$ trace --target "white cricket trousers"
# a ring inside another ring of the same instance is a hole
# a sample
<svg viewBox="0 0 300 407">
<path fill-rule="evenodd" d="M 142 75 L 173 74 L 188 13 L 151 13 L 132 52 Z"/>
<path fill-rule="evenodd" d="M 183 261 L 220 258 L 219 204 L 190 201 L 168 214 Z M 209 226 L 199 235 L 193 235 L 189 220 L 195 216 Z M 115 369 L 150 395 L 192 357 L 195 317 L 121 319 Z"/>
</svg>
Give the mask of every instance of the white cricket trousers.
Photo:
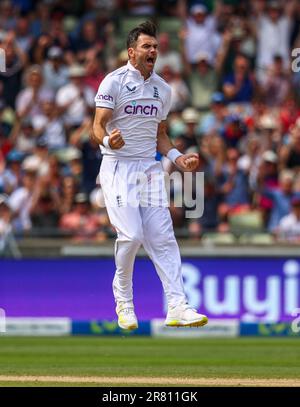
<svg viewBox="0 0 300 407">
<path fill-rule="evenodd" d="M 133 266 L 138 249 L 142 245 L 153 262 L 163 286 L 168 305 L 172 307 L 182 303 L 186 303 L 181 270 L 181 261 L 179 249 L 174 234 L 171 216 L 168 207 L 167 198 L 161 163 L 151 159 L 134 160 L 130 159 L 118 159 L 113 157 L 103 156 L 100 172 L 100 181 L 103 191 L 106 206 L 111 223 L 116 228 L 117 236 L 115 244 L 115 256 L 116 270 L 113 282 L 113 291 L 116 302 L 128 302 L 133 301 Z"/>
</svg>

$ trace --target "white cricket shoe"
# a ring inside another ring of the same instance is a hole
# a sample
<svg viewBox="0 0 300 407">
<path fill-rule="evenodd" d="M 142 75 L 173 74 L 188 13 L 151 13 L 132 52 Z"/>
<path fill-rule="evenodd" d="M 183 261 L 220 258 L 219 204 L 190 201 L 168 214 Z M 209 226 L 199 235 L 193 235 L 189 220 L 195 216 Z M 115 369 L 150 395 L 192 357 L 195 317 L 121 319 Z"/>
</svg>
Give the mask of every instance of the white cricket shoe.
<svg viewBox="0 0 300 407">
<path fill-rule="evenodd" d="M 207 324 L 208 320 L 207 316 L 197 313 L 197 311 L 193 309 L 187 304 L 181 304 L 175 307 L 169 308 L 165 323 L 166 326 L 175 327 L 199 327 L 203 326 Z"/>
<path fill-rule="evenodd" d="M 117 302 L 116 312 L 118 316 L 118 324 L 122 329 L 129 330 L 133 330 L 138 328 L 138 323 L 134 310 L 134 306 L 132 302 L 119 302 L 118 304 Z"/>
</svg>

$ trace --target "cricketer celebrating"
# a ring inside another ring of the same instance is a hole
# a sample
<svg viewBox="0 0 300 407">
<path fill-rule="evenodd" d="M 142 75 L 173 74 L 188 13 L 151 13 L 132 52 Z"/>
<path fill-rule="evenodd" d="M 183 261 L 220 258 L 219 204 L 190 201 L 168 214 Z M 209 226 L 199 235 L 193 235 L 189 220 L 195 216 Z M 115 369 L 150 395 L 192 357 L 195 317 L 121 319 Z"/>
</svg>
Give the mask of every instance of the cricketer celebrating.
<svg viewBox="0 0 300 407">
<path fill-rule="evenodd" d="M 198 165 L 198 154 L 181 154 L 171 143 L 166 131 L 166 119 L 170 108 L 171 90 L 168 84 L 153 71 L 158 51 L 158 44 L 156 38 L 156 26 L 148 21 L 128 32 L 127 45 L 129 61 L 126 65 L 108 74 L 100 85 L 95 99 L 96 109 L 93 127 L 93 139 L 100 144 L 103 157 L 100 172 L 100 180 L 110 221 L 117 231 L 117 238 L 115 244 L 115 256 L 116 270 L 113 282 L 113 289 L 119 326 L 124 329 L 136 329 L 138 325 L 133 302 L 133 266 L 138 249 L 142 244 L 153 262 L 162 283 L 167 300 L 168 310 L 165 325 L 174 327 L 203 326 L 208 322 L 207 316 L 198 313 L 188 305 L 183 286 L 179 248 L 175 238 L 170 213 L 166 203 L 167 197 L 164 182 L 159 183 L 159 189 L 150 186 L 152 177 L 163 174 L 161 163 L 155 160 L 157 150 L 175 163 L 177 167 L 183 171 L 194 171 Z M 134 195 L 137 204 L 133 204 L 128 198 L 130 194 Z"/>
</svg>

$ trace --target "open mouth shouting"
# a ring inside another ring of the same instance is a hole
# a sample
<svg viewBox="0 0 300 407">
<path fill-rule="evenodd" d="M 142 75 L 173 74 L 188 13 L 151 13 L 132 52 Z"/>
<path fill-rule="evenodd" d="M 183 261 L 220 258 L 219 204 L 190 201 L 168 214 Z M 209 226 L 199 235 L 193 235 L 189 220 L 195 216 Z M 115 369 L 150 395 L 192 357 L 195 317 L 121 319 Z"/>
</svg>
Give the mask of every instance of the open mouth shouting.
<svg viewBox="0 0 300 407">
<path fill-rule="evenodd" d="M 146 58 L 146 62 L 149 67 L 153 68 L 155 63 L 156 59 L 155 57 L 150 57 L 152 56 Z"/>
</svg>

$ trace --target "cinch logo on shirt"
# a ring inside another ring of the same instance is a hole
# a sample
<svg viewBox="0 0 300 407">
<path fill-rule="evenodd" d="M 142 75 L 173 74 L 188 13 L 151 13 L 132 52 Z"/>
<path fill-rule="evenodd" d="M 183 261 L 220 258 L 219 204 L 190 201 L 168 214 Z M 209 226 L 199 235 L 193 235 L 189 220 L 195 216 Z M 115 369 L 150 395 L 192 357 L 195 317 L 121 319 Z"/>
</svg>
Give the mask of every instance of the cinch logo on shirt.
<svg viewBox="0 0 300 407">
<path fill-rule="evenodd" d="M 97 99 L 109 101 L 113 102 L 113 97 L 111 95 L 107 95 L 99 94 L 97 95 Z"/>
<path fill-rule="evenodd" d="M 157 116 L 158 112 L 158 108 L 154 105 L 153 104 L 149 105 L 144 105 L 136 104 L 136 102 L 132 102 L 132 104 L 130 105 L 126 105 L 124 109 L 124 110 L 126 114 L 135 115 L 142 114 L 140 115 L 153 116 Z"/>
</svg>

